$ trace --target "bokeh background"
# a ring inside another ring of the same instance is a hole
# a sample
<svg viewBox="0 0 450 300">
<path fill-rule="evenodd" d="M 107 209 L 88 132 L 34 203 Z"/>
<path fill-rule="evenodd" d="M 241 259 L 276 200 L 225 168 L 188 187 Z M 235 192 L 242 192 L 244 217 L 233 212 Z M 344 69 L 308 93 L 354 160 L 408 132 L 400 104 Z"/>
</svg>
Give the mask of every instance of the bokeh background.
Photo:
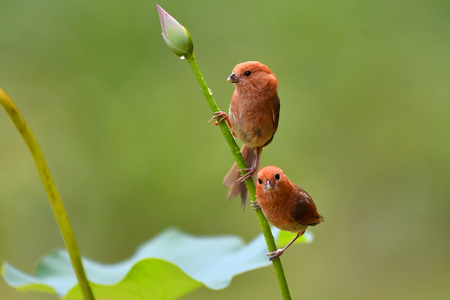
<svg viewBox="0 0 450 300">
<path fill-rule="evenodd" d="M 193 37 L 197 61 L 221 109 L 227 110 L 233 89 L 226 79 L 235 64 L 248 60 L 258 60 L 268 65 L 278 77 L 282 111 L 279 128 L 272 144 L 263 151 L 262 165 L 279 165 L 292 180 L 311 194 L 326 222 L 312 229 L 315 235 L 314 244 L 293 247 L 282 257 L 293 299 L 444 299 L 450 297 L 450 2 L 445 0 L 317 1 L 162 1 L 158 3 L 186 26 Z M 20 0 L 0 0 L 0 85 L 16 103 L 39 140 L 64 200 L 83 255 L 101 262 L 117 262 L 130 256 L 138 245 L 168 227 L 175 226 L 196 235 L 238 234 L 248 241 L 260 232 L 257 220 L 250 208 L 243 212 L 238 200 L 227 201 L 222 179 L 232 163 L 232 158 L 219 130 L 207 122 L 211 114 L 187 63 L 171 53 L 163 42 L 154 1 Z M 43 188 L 28 151 L 6 114 L 0 111 L 0 261 L 7 261 L 30 273 L 40 256 L 63 243 Z M 227 289 L 214 291 L 202 288 L 183 299 L 280 299 L 273 268 L 269 267 L 237 276 Z M 0 299 L 57 299 L 54 295 L 16 292 L 0 279 Z"/>
</svg>

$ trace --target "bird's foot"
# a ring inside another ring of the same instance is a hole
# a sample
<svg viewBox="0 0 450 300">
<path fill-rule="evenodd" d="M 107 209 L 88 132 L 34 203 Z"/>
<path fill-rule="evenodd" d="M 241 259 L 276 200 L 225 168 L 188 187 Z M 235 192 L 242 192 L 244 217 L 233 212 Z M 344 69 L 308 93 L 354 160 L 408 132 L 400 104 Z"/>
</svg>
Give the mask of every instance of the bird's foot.
<svg viewBox="0 0 450 300">
<path fill-rule="evenodd" d="M 242 172 L 243 171 L 247 171 L 247 173 L 238 178 L 237 182 L 243 182 L 247 179 L 251 177 L 256 171 L 256 168 L 255 167 L 249 168 L 238 170 Z"/>
<path fill-rule="evenodd" d="M 257 201 L 250 201 L 250 207 L 251 207 L 256 210 L 258 209 L 262 209 L 261 208 L 258 204 Z"/>
<path fill-rule="evenodd" d="M 284 249 L 279 249 L 273 252 L 269 252 L 265 255 L 269 256 L 269 260 L 272 261 L 276 258 L 280 256 L 284 253 Z"/>
<path fill-rule="evenodd" d="M 237 137 L 233 130 L 228 116 L 225 112 L 221 111 L 218 111 L 214 113 L 214 116 L 207 122 L 212 122 L 210 121 L 214 120 L 214 125 L 218 126 L 222 121 L 226 121 L 229 128 L 234 138 L 238 138 Z"/>
<path fill-rule="evenodd" d="M 216 126 L 221 122 L 225 120 L 229 122 L 228 117 L 228 116 L 225 112 L 221 111 L 218 111 L 214 113 L 214 116 L 207 122 L 212 122 L 210 121 L 215 120 L 214 123 Z"/>
</svg>

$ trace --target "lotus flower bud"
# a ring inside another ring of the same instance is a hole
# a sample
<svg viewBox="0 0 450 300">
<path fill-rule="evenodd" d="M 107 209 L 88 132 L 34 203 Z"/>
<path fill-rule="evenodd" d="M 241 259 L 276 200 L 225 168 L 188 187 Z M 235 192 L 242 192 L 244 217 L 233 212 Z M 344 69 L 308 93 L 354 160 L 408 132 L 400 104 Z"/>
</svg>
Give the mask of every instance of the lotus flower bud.
<svg viewBox="0 0 450 300">
<path fill-rule="evenodd" d="M 162 31 L 162 35 L 166 43 L 172 52 L 178 56 L 183 57 L 193 52 L 193 43 L 190 35 L 186 28 L 183 26 L 163 9 L 157 4 L 157 8 L 160 20 Z"/>
</svg>

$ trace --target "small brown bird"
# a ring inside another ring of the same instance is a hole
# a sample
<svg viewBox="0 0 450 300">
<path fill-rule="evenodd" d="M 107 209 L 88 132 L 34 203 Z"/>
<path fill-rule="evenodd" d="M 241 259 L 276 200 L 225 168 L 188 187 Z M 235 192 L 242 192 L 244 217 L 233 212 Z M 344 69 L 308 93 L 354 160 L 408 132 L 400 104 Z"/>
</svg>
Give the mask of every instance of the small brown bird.
<svg viewBox="0 0 450 300">
<path fill-rule="evenodd" d="M 259 166 L 260 156 L 263 148 L 271 142 L 278 126 L 280 105 L 277 89 L 278 80 L 268 67 L 261 63 L 256 61 L 249 61 L 238 64 L 234 68 L 232 74 L 228 77 L 228 81 L 234 84 L 235 88 L 229 109 L 229 115 L 221 111 L 216 112 L 212 119 L 216 119 L 215 124 L 225 120 L 228 124 L 234 137 L 240 138 L 244 145 L 241 152 L 248 168 L 239 171 L 236 162 L 225 177 L 223 182 L 225 186 L 230 186 L 230 190 L 228 194 L 228 198 L 232 198 L 240 194 L 242 201 L 242 205 L 245 205 L 246 199 L 248 193 L 244 181 L 248 178 L 255 174 Z M 248 171 L 241 177 L 241 171 Z"/>
<path fill-rule="evenodd" d="M 272 260 L 278 257 L 299 237 L 303 235 L 308 226 L 314 226 L 323 221 L 323 217 L 318 213 L 316 206 L 310 196 L 302 189 L 291 182 L 281 169 L 275 166 L 266 166 L 259 171 L 257 175 L 256 192 L 257 201 L 251 205 L 256 209 L 261 208 L 268 221 L 281 230 L 293 232 L 297 233 L 296 237 L 285 247 L 276 251 L 268 253 L 269 259 Z"/>
</svg>

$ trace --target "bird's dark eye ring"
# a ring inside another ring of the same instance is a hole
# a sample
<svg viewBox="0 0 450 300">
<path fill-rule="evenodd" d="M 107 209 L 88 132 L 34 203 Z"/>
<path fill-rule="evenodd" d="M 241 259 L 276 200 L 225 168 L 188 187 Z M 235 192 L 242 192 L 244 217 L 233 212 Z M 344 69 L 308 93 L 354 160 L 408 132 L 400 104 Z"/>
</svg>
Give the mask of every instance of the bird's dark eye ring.
<svg viewBox="0 0 450 300">
<path fill-rule="evenodd" d="M 264 182 L 259 178 L 258 179 L 258 183 L 261 184 Z"/>
<path fill-rule="evenodd" d="M 275 179 L 278 180 L 280 179 L 280 175 L 278 174 L 279 173 L 275 174 Z"/>
<path fill-rule="evenodd" d="M 249 70 L 245 71 L 244 75 L 248 77 L 251 75 L 251 71 L 247 71 Z"/>
</svg>

